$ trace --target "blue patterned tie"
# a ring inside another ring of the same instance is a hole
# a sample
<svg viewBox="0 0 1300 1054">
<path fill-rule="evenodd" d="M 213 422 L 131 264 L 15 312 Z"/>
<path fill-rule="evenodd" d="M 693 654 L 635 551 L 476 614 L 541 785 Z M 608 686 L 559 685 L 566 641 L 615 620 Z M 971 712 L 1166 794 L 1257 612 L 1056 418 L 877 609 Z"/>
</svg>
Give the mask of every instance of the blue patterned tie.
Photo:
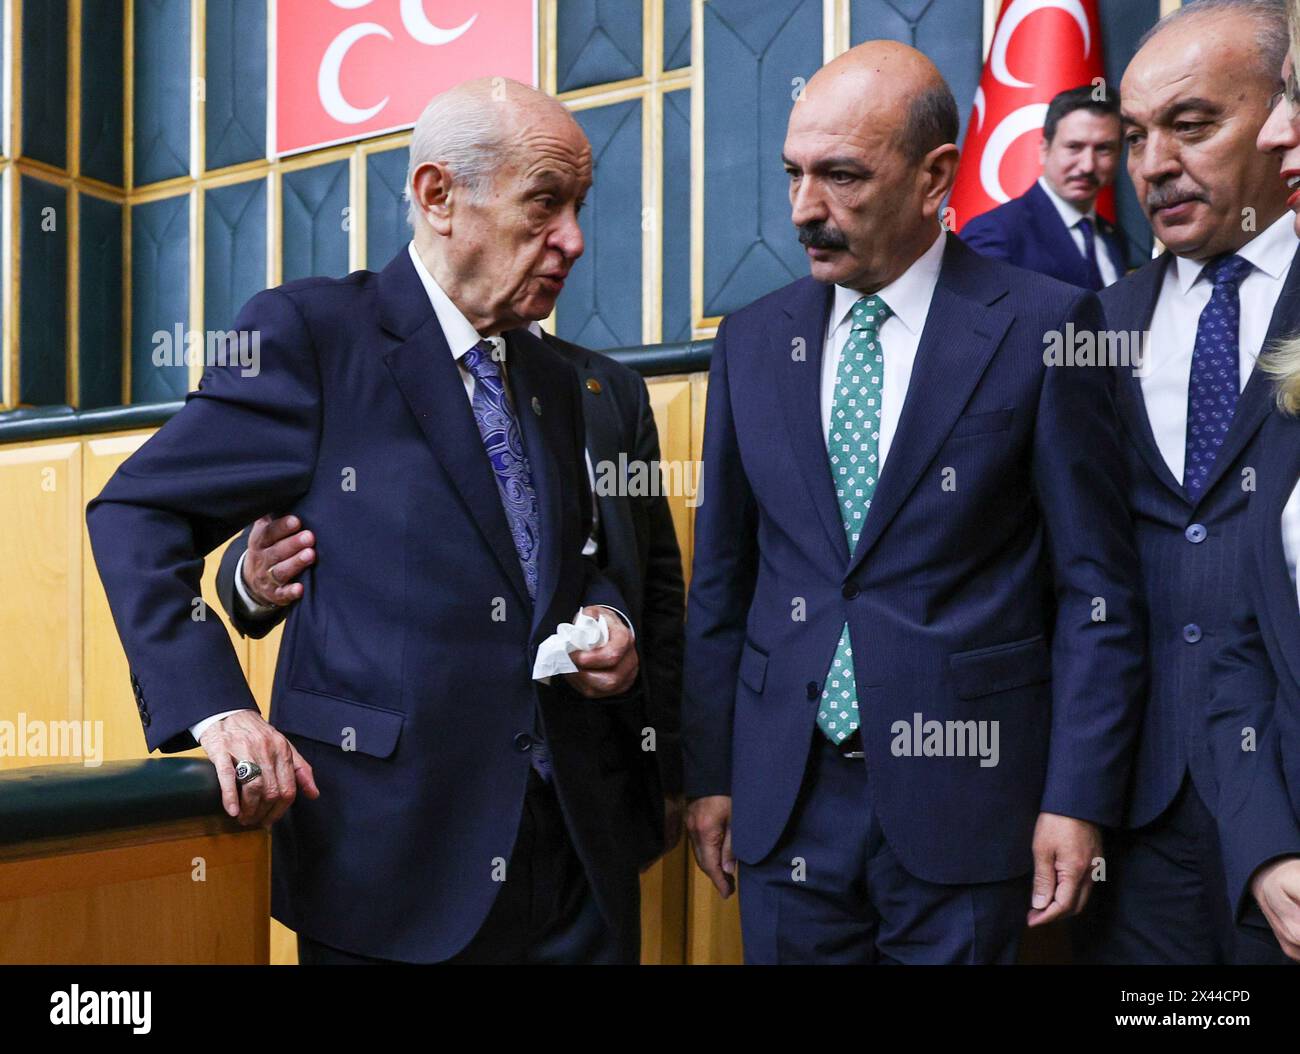
<svg viewBox="0 0 1300 1054">
<path fill-rule="evenodd" d="M 537 559 L 540 537 L 539 505 L 533 485 L 531 469 L 524 450 L 518 424 L 506 395 L 499 364 L 492 358 L 492 345 L 484 339 L 466 352 L 460 360 L 476 381 L 472 401 L 473 414 L 494 472 L 503 507 L 524 575 L 529 597 L 536 600 L 538 577 Z"/>
<path fill-rule="evenodd" d="M 1085 248 L 1084 254 L 1087 267 L 1089 286 L 1092 290 L 1097 291 L 1101 290 L 1105 284 L 1100 271 L 1097 254 L 1096 240 L 1092 220 L 1087 216 L 1078 221 L 1076 225 L 1082 234 Z"/>
<path fill-rule="evenodd" d="M 1239 352 L 1240 303 L 1237 286 L 1253 266 L 1237 255 L 1226 255 L 1208 263 L 1202 273 L 1214 284 L 1211 297 L 1199 318 L 1189 381 L 1185 460 L 1183 483 L 1188 494 L 1194 501 L 1201 494 L 1232 422 L 1240 391 Z"/>
</svg>

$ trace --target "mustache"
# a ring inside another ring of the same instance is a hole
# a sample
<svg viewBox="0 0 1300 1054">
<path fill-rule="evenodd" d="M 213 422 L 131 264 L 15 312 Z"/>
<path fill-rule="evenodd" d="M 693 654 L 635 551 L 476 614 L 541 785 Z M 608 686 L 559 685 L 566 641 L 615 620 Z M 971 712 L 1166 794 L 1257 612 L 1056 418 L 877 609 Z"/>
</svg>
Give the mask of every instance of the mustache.
<svg viewBox="0 0 1300 1054">
<path fill-rule="evenodd" d="M 1085 181 L 1091 186 L 1100 186 L 1100 179 L 1093 174 L 1082 174 L 1068 177 L 1069 181 Z"/>
<path fill-rule="evenodd" d="M 802 225 L 797 228 L 799 242 L 806 247 L 833 250 L 844 250 L 848 248 L 847 239 L 843 233 L 820 222 Z"/>
<path fill-rule="evenodd" d="M 1175 184 L 1153 187 L 1147 191 L 1145 199 L 1146 208 L 1150 211 L 1193 200 L 1205 202 L 1207 200 L 1204 194 L 1195 189 Z"/>
</svg>

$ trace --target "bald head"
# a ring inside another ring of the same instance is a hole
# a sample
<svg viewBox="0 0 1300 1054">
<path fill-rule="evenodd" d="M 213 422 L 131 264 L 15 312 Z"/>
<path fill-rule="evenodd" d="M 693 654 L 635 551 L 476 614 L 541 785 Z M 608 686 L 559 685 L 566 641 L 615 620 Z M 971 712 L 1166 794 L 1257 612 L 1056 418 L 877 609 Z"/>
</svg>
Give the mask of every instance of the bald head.
<svg viewBox="0 0 1300 1054">
<path fill-rule="evenodd" d="M 959 132 L 959 118 L 952 92 L 935 65 L 922 52 L 893 40 L 871 40 L 848 50 L 820 69 L 809 82 L 802 102 L 823 103 L 803 112 L 796 106 L 790 123 L 812 117 L 858 122 L 886 123 L 892 128 L 896 143 L 910 162 L 916 163 L 932 150 L 947 143 L 955 143 Z"/>
<path fill-rule="evenodd" d="M 782 158 L 790 180 L 792 218 L 809 258 L 814 278 L 870 293 L 893 281 L 932 245 L 939 232 L 937 217 L 956 171 L 958 120 L 951 92 L 932 62 L 915 49 L 893 41 L 870 41 L 848 51 L 816 72 L 792 110 Z"/>
</svg>

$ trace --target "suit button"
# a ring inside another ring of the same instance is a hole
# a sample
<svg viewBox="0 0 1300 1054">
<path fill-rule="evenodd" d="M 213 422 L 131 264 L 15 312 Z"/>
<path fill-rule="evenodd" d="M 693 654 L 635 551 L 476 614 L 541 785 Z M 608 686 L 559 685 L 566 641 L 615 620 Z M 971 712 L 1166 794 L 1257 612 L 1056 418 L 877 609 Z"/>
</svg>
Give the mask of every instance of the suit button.
<svg viewBox="0 0 1300 1054">
<path fill-rule="evenodd" d="M 533 743 L 532 738 L 529 734 L 521 732 L 515 735 L 513 742 L 516 750 L 521 753 L 525 753 L 531 750 Z"/>
<path fill-rule="evenodd" d="M 1195 643 L 1202 639 L 1202 631 L 1199 625 L 1193 623 L 1186 625 L 1183 629 L 1183 637 L 1186 642 L 1191 643 Z"/>
<path fill-rule="evenodd" d="M 1203 542 L 1207 536 L 1207 530 L 1202 524 L 1194 523 L 1187 527 L 1185 531 L 1185 536 L 1190 543 L 1197 544 Z"/>
<path fill-rule="evenodd" d="M 150 715 L 145 711 L 141 710 L 141 721 L 143 726 L 146 727 L 150 726 L 151 720 Z"/>
<path fill-rule="evenodd" d="M 810 700 L 814 700 L 818 697 L 819 689 L 817 682 L 808 682 L 807 687 L 807 698 Z"/>
<path fill-rule="evenodd" d="M 846 599 L 852 600 L 858 596 L 860 591 L 856 583 L 848 582 L 842 588 L 842 596 Z"/>
</svg>

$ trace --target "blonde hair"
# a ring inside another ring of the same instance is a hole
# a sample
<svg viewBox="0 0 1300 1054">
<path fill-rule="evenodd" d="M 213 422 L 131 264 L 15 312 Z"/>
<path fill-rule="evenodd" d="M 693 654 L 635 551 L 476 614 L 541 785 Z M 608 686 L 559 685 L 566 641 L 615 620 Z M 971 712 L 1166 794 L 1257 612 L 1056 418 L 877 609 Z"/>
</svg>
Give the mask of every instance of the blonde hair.
<svg viewBox="0 0 1300 1054">
<path fill-rule="evenodd" d="M 1260 367 L 1267 373 L 1277 378 L 1276 391 L 1277 405 L 1283 412 L 1293 416 L 1300 416 L 1300 334 L 1281 340 L 1260 359 Z M 1300 74 L 1300 0 L 1288 0 L 1287 9 L 1290 40 L 1290 52 L 1293 68 L 1292 81 Z"/>
</svg>

